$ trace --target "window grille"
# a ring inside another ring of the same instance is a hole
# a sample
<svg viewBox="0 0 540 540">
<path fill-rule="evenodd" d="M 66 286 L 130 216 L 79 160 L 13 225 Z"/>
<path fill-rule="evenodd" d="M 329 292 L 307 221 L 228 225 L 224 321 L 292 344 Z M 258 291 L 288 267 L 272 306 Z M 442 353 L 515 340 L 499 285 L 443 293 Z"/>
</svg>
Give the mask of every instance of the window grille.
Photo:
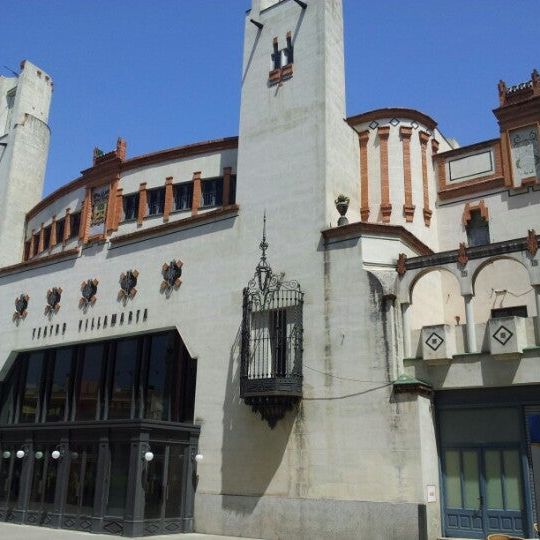
<svg viewBox="0 0 540 540">
<path fill-rule="evenodd" d="M 178 184 L 174 186 L 174 210 L 187 210 L 191 209 L 192 205 L 193 191 L 193 183 L 191 182 L 186 183 Z"/>
<path fill-rule="evenodd" d="M 164 210 L 165 190 L 164 188 L 159 188 L 147 191 L 148 211 L 147 215 L 151 216 L 163 214 Z"/>
<path fill-rule="evenodd" d="M 302 391 L 303 314 L 303 293 L 298 282 L 284 280 L 282 275 L 274 274 L 266 259 L 266 250 L 268 246 L 264 233 L 261 245 L 262 256 L 256 268 L 254 275 L 243 292 L 243 311 L 241 357 L 241 397 L 273 427 L 300 398 Z"/>
<path fill-rule="evenodd" d="M 218 206 L 222 206 L 223 196 L 223 178 L 216 178 L 218 179 L 204 180 L 202 183 L 202 207 Z"/>
<path fill-rule="evenodd" d="M 133 194 L 123 196 L 123 201 L 124 221 L 137 219 L 139 200 L 139 196 L 138 192 Z"/>
</svg>

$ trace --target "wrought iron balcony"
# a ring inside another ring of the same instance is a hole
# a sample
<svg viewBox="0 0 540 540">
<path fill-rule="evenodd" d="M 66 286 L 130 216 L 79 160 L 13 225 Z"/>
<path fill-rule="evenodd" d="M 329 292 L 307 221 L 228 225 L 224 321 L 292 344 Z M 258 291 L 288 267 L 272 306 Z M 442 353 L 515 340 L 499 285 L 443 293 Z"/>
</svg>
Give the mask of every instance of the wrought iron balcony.
<svg viewBox="0 0 540 540">
<path fill-rule="evenodd" d="M 266 260 L 267 243 L 264 232 L 260 246 L 262 255 L 253 277 L 243 292 L 243 307 L 240 392 L 241 398 L 273 428 L 280 419 L 302 398 L 302 364 L 303 334 L 302 318 L 303 296 L 300 286 L 296 281 L 284 281 L 281 276 L 275 276 Z"/>
</svg>

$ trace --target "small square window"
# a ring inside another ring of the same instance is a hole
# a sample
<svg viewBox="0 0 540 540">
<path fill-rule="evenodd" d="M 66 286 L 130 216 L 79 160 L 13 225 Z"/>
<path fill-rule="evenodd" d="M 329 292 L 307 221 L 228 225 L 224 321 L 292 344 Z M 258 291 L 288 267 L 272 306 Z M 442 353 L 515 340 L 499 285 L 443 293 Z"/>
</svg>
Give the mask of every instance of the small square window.
<svg viewBox="0 0 540 540">
<path fill-rule="evenodd" d="M 471 219 L 466 227 L 467 237 L 469 247 L 485 245 L 490 243 L 489 226 L 488 221 L 482 217 L 480 210 L 473 210 L 471 213 Z"/>
</svg>

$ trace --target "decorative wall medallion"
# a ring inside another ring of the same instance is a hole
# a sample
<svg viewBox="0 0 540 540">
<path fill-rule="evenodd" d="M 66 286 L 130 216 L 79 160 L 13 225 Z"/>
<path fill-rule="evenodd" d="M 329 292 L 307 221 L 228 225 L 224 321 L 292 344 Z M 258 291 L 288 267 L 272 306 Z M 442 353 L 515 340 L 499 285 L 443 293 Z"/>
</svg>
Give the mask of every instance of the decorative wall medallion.
<svg viewBox="0 0 540 540">
<path fill-rule="evenodd" d="M 58 312 L 60 308 L 60 302 L 61 298 L 62 290 L 61 288 L 54 287 L 48 290 L 46 297 L 47 301 L 47 305 L 44 312 L 48 315 Z"/>
<path fill-rule="evenodd" d="M 21 294 L 15 301 L 15 306 L 16 310 L 13 316 L 13 320 L 18 320 L 26 318 L 29 299 L 30 297 L 26 294 Z"/>
<path fill-rule="evenodd" d="M 126 272 L 121 274 L 120 279 L 120 284 L 119 299 L 126 301 L 128 299 L 132 299 L 136 295 L 137 291 L 136 287 L 137 283 L 137 279 L 139 274 L 137 270 L 129 270 Z"/>
<path fill-rule="evenodd" d="M 496 331 L 493 335 L 492 337 L 496 340 L 502 345 L 505 346 L 508 341 L 513 337 L 513 333 L 507 328 L 503 325 L 501 325 Z"/>
<path fill-rule="evenodd" d="M 425 343 L 428 347 L 434 351 L 437 351 L 440 346 L 444 343 L 444 339 L 436 333 L 432 332 L 425 342 Z"/>
<path fill-rule="evenodd" d="M 399 276 L 403 276 L 405 273 L 407 269 L 406 267 L 406 263 L 407 257 L 405 253 L 400 253 L 398 257 L 397 265 L 396 269 Z"/>
<path fill-rule="evenodd" d="M 527 245 L 527 249 L 530 254 L 534 258 L 538 250 L 538 241 L 536 235 L 536 233 L 534 229 L 530 229 L 532 230 L 528 230 Z"/>
<path fill-rule="evenodd" d="M 97 279 L 90 279 L 81 283 L 81 292 L 82 296 L 79 303 L 80 307 L 87 307 L 94 304 L 96 300 L 97 287 L 99 282 Z"/>
<path fill-rule="evenodd" d="M 183 262 L 180 260 L 172 260 L 169 264 L 165 263 L 162 267 L 162 272 L 163 280 L 161 286 L 162 291 L 166 290 L 177 289 L 181 285 L 182 281 L 181 279 Z"/>
<path fill-rule="evenodd" d="M 467 252 L 466 248 L 465 243 L 460 243 L 458 251 L 457 260 L 458 263 L 462 266 L 466 266 L 469 259 L 468 258 Z"/>
</svg>

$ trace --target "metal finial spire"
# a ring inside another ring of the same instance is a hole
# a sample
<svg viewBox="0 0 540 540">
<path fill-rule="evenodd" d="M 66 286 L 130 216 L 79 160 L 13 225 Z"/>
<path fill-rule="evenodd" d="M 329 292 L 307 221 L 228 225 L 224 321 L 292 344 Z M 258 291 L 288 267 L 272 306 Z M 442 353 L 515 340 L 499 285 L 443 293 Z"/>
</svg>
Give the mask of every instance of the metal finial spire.
<svg viewBox="0 0 540 540">
<path fill-rule="evenodd" d="M 263 234 L 261 242 L 259 246 L 262 252 L 262 256 L 261 259 L 262 261 L 266 261 L 266 251 L 268 248 L 268 244 L 266 240 L 266 211 L 264 211 L 263 224 Z"/>
</svg>

